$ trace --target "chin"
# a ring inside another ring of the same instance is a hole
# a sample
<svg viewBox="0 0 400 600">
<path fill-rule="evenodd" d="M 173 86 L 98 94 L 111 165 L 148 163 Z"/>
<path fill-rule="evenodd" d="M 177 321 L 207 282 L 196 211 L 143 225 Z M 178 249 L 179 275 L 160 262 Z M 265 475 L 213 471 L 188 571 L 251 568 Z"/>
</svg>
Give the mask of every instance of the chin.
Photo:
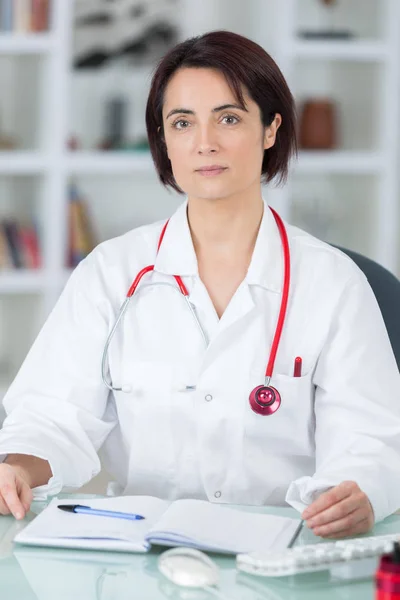
<svg viewBox="0 0 400 600">
<path fill-rule="evenodd" d="M 207 200 L 216 200 L 224 198 L 231 195 L 235 193 L 235 190 L 228 189 L 226 185 L 224 186 L 214 186 L 211 185 L 207 186 L 197 186 L 189 188 L 187 192 L 188 197 L 197 198 Z"/>
</svg>

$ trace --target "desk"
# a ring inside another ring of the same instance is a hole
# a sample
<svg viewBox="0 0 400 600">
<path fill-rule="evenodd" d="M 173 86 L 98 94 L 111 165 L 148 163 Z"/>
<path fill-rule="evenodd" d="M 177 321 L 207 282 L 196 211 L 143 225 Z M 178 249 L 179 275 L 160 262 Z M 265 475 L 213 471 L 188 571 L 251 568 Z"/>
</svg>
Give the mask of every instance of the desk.
<svg viewBox="0 0 400 600">
<path fill-rule="evenodd" d="M 44 507 L 43 503 L 33 503 L 31 512 L 23 522 L 17 522 L 11 517 L 0 517 L 0 600 L 212 600 L 216 596 L 204 591 L 177 587 L 159 575 L 157 568 L 157 558 L 164 549 L 153 549 L 149 554 L 104 553 L 100 552 L 24 547 L 12 544 L 13 537 Z M 285 578 L 270 579 L 245 575 L 235 571 L 235 558 L 223 556 L 213 556 L 220 568 L 220 590 L 228 600 L 372 600 L 374 596 L 372 579 L 348 583 L 332 583 L 329 572 L 324 572 Z M 393 515 L 375 527 L 372 534 L 377 535 L 400 531 L 400 515 Z M 317 543 L 323 541 L 304 528 L 298 539 L 297 544 Z M 270 507 L 261 510 L 274 514 L 299 517 L 292 508 Z M 85 494 L 86 499 L 94 496 Z"/>
</svg>

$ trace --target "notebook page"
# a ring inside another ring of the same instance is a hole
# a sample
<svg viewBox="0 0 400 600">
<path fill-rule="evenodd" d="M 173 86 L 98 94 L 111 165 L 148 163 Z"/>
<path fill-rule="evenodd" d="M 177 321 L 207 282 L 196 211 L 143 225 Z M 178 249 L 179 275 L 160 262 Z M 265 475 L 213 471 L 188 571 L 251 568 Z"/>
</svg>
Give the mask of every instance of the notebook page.
<svg viewBox="0 0 400 600">
<path fill-rule="evenodd" d="M 15 542 L 27 544 L 71 547 L 80 548 L 116 549 L 146 551 L 149 547 L 146 537 L 147 533 L 167 508 L 170 503 L 157 498 L 142 496 L 126 496 L 122 497 L 95 499 L 65 499 L 54 498 L 44 510 L 15 537 Z M 60 504 L 81 504 L 95 508 L 140 514 L 146 516 L 144 520 L 131 521 L 125 519 L 70 513 L 61 510 L 56 507 Z"/>
<path fill-rule="evenodd" d="M 226 505 L 219 505 L 199 500 L 178 500 L 173 502 L 148 534 L 147 539 L 152 543 L 167 545 L 187 545 L 206 550 L 234 553 L 245 553 L 260 550 L 282 550 L 287 548 L 301 522 L 299 519 L 243 511 Z"/>
</svg>

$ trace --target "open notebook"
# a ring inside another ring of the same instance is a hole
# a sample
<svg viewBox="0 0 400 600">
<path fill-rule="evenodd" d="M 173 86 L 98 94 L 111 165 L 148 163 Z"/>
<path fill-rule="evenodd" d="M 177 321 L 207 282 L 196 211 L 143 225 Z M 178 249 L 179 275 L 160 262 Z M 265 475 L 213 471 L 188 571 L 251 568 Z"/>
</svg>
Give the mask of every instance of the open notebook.
<svg viewBox="0 0 400 600">
<path fill-rule="evenodd" d="M 46 508 L 13 539 L 16 543 L 32 545 L 124 551 L 133 552 L 147 552 L 152 544 L 171 546 L 183 545 L 205 550 L 233 554 L 272 549 L 279 551 L 288 547 L 300 529 L 301 523 L 299 519 L 249 512 L 224 505 L 218 505 L 199 500 L 178 500 L 171 502 L 148 496 L 122 496 L 113 498 L 93 499 L 62 499 L 54 498 Z M 84 504 L 92 507 L 139 514 L 145 516 L 145 520 L 133 521 L 122 519 L 65 512 L 57 508 L 57 504 Z"/>
</svg>

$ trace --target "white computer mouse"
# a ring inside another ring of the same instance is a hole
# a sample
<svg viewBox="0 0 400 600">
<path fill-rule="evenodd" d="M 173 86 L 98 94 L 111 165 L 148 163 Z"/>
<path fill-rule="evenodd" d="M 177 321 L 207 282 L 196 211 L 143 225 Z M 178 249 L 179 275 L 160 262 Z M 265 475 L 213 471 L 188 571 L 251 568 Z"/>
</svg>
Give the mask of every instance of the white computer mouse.
<svg viewBox="0 0 400 600">
<path fill-rule="evenodd" d="M 184 547 L 178 547 L 166 551 L 159 556 L 158 563 L 158 567 L 161 573 L 172 582 L 180 586 L 191 587 L 204 587 L 217 585 L 219 577 L 219 571 L 217 566 L 213 560 L 208 557 L 205 553 L 198 550 Z"/>
</svg>

